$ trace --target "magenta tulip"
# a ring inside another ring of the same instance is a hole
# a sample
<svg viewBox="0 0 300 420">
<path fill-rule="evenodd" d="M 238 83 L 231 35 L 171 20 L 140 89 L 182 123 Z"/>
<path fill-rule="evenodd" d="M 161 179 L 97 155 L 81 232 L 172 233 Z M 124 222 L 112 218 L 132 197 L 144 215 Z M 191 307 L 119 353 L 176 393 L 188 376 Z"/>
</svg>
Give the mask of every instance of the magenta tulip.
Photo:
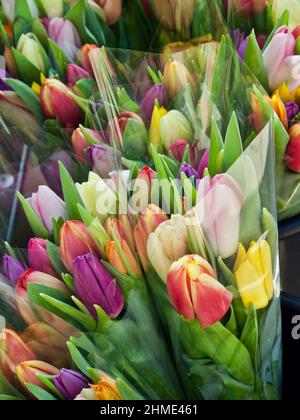
<svg viewBox="0 0 300 420">
<path fill-rule="evenodd" d="M 30 266 L 35 270 L 54 276 L 56 276 L 56 273 L 52 264 L 49 256 L 47 250 L 46 244 L 46 240 L 38 238 L 33 238 L 29 240 L 28 249 L 28 257 Z"/>
</svg>

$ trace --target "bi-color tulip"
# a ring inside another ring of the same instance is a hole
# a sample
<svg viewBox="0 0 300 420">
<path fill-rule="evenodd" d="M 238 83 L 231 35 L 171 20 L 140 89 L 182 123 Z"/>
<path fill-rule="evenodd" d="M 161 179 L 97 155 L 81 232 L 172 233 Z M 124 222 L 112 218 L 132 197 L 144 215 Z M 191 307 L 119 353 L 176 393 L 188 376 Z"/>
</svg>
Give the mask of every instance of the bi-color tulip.
<svg viewBox="0 0 300 420">
<path fill-rule="evenodd" d="M 208 328 L 221 320 L 226 314 L 230 308 L 232 302 L 233 296 L 217 279 L 216 274 L 209 263 L 204 259 L 197 255 L 187 255 L 172 264 L 167 277 L 167 288 L 169 296 L 177 312 L 190 320 L 198 319 L 202 328 Z"/>
<path fill-rule="evenodd" d="M 300 123 L 296 123 L 291 127 L 289 131 L 290 139 L 286 150 L 285 159 L 286 164 L 288 168 L 292 171 L 296 173 L 300 173 Z"/>
<path fill-rule="evenodd" d="M 55 367 L 49 364 L 42 361 L 34 360 L 26 361 L 20 363 L 16 368 L 16 375 L 19 382 L 23 387 L 24 389 L 28 391 L 27 385 L 32 384 L 48 390 L 47 386 L 38 378 L 38 375 L 42 375 L 51 376 L 59 374 L 59 370 Z"/>
</svg>

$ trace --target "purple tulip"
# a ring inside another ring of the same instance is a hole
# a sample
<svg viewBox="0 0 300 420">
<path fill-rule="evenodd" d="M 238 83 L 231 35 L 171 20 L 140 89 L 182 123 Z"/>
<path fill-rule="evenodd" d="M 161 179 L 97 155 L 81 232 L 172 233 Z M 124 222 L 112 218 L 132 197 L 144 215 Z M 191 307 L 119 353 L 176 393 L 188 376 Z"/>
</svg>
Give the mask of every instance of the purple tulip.
<svg viewBox="0 0 300 420">
<path fill-rule="evenodd" d="M 49 187 L 45 186 L 39 186 L 37 193 L 32 194 L 31 198 L 27 199 L 27 201 L 33 210 L 39 218 L 45 227 L 51 232 L 53 229 L 53 225 L 52 218 L 58 220 L 61 216 L 65 221 L 67 217 L 65 204 Z"/>
<path fill-rule="evenodd" d="M 249 37 L 246 37 L 240 44 L 238 50 L 239 57 L 243 60 L 244 60 L 249 40 Z"/>
<path fill-rule="evenodd" d="M 68 56 L 70 58 L 74 61 L 77 55 L 78 51 L 81 47 L 81 42 L 79 34 L 76 28 L 71 21 L 63 19 L 64 18 L 55 17 L 48 22 L 48 35 Z"/>
<path fill-rule="evenodd" d="M 195 180 L 199 179 L 199 175 L 197 171 L 191 166 L 188 163 L 184 162 L 181 167 L 179 171 L 178 178 L 181 179 L 181 174 L 183 173 L 189 178 L 195 177 L 194 178 Z"/>
<path fill-rule="evenodd" d="M 287 102 L 285 105 L 287 113 L 288 119 L 290 121 L 294 119 L 296 115 L 300 112 L 300 108 L 298 104 L 294 102 Z"/>
<path fill-rule="evenodd" d="M 201 180 L 202 177 L 203 179 L 205 169 L 208 168 L 208 164 L 209 154 L 210 150 L 208 149 L 206 149 L 206 150 L 202 156 L 202 157 L 199 164 L 198 169 L 198 174 Z"/>
<path fill-rule="evenodd" d="M 0 91 L 8 91 L 12 90 L 4 81 L 3 79 L 7 78 L 11 78 L 12 77 L 10 73 L 9 73 L 3 69 L 0 69 Z"/>
<path fill-rule="evenodd" d="M 72 159 L 70 155 L 67 151 L 61 149 L 57 149 L 53 154 L 46 162 L 42 163 L 41 168 L 42 173 L 45 179 L 48 186 L 52 190 L 58 195 L 62 198 L 62 189 L 58 163 L 59 161 L 61 161 L 72 177 L 73 170 L 72 165 Z"/>
<path fill-rule="evenodd" d="M 86 70 L 79 66 L 75 64 L 69 64 L 67 67 L 66 75 L 68 84 L 72 85 L 72 86 L 76 84 L 79 80 L 87 78 L 91 79 L 91 76 Z"/>
<path fill-rule="evenodd" d="M 88 381 L 86 377 L 82 374 L 78 372 L 71 370 L 65 369 L 61 369 L 60 374 L 53 378 L 53 382 L 58 391 L 61 393 L 65 400 L 74 400 L 81 392 L 83 388 L 88 388 Z"/>
<path fill-rule="evenodd" d="M 164 86 L 160 84 L 156 84 L 150 88 L 144 97 L 140 104 L 140 108 L 142 115 L 145 120 L 146 124 L 148 125 L 150 124 L 153 111 L 155 104 L 156 101 L 158 101 L 161 107 L 166 105 L 166 100 L 167 96 L 166 91 Z"/>
<path fill-rule="evenodd" d="M 97 315 L 94 305 L 98 305 L 105 311 L 108 316 L 115 318 L 121 313 L 124 305 L 124 301 L 122 293 L 116 282 L 116 281 L 99 261 L 91 252 L 85 255 L 75 258 L 73 263 L 74 279 L 75 290 L 77 296 L 86 306 L 92 315 L 96 317 Z"/>
<path fill-rule="evenodd" d="M 104 145 L 95 145 L 87 148 L 87 158 L 89 166 L 92 170 L 98 174 L 103 178 L 108 178 L 110 173 L 117 168 L 116 162 L 118 158 L 117 152 L 112 148 L 108 146 Z"/>
<path fill-rule="evenodd" d="M 19 278 L 26 270 L 24 266 L 17 260 L 10 256 L 6 255 L 3 258 L 3 263 L 2 270 L 4 275 L 9 282 L 12 287 L 15 287 Z"/>
</svg>

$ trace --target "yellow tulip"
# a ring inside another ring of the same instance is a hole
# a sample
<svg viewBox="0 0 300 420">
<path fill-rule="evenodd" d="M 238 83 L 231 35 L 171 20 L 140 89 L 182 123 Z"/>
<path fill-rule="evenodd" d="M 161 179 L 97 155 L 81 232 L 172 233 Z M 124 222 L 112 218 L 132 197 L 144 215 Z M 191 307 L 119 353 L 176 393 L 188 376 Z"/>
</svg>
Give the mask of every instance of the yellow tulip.
<svg viewBox="0 0 300 420">
<path fill-rule="evenodd" d="M 234 269 L 234 273 L 236 278 L 237 284 L 244 305 L 247 309 L 252 303 L 256 309 L 262 309 L 266 307 L 273 296 L 273 284 L 272 263 L 272 259 L 270 247 L 266 240 L 261 240 L 257 242 L 252 242 L 248 251 L 246 251 L 242 244 L 239 245 L 239 249 Z"/>
<path fill-rule="evenodd" d="M 284 103 L 290 102 L 294 102 L 298 103 L 299 106 L 300 104 L 300 87 L 291 92 L 289 90 L 286 84 L 287 83 L 283 83 L 277 90 L 281 98 Z"/>
<path fill-rule="evenodd" d="M 162 118 L 166 115 L 167 115 L 167 110 L 164 108 L 159 106 L 157 103 L 154 107 L 151 120 L 150 130 L 149 135 L 150 143 L 158 147 L 159 146 L 161 142 L 160 131 L 160 123 Z"/>
</svg>

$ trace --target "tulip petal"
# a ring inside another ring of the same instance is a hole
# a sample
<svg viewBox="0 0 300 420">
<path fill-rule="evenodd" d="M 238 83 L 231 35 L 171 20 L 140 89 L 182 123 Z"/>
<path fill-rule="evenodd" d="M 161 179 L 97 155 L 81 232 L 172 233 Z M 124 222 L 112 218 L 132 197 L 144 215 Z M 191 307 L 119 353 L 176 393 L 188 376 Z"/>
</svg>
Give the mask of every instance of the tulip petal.
<svg viewBox="0 0 300 420">
<path fill-rule="evenodd" d="M 191 320 L 195 320 L 195 314 L 192 302 L 188 281 L 187 276 L 187 272 L 184 266 L 179 262 L 174 262 L 168 274 L 167 279 L 167 287 L 168 293 L 173 304 L 177 311 L 186 318 Z"/>
<path fill-rule="evenodd" d="M 273 299 L 273 284 L 272 263 L 272 259 L 271 250 L 269 245 L 267 241 L 263 240 L 260 246 L 260 251 L 261 261 L 264 273 L 265 273 L 265 282 L 264 280 L 265 285 L 266 293 L 269 300 Z"/>
</svg>

